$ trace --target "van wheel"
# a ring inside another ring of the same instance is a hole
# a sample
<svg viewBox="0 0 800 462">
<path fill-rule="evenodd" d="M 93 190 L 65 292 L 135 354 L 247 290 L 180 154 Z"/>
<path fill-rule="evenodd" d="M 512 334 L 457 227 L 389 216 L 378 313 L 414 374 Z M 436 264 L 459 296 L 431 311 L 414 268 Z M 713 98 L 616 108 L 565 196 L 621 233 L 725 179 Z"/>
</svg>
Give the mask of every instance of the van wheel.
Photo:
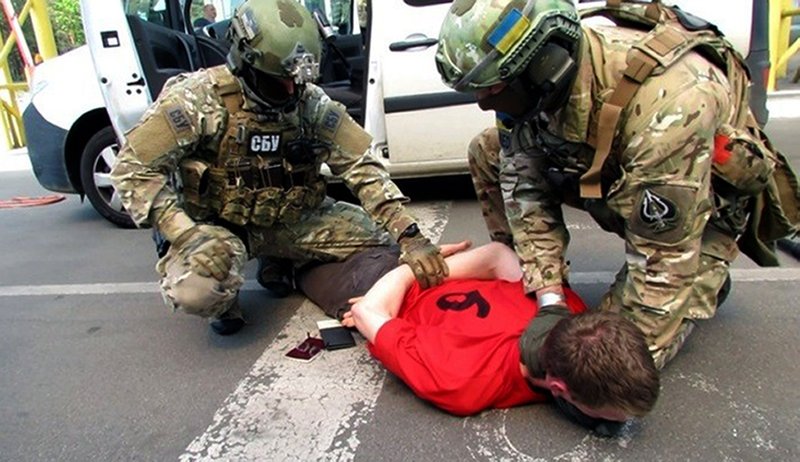
<svg viewBox="0 0 800 462">
<path fill-rule="evenodd" d="M 84 192 L 92 205 L 101 216 L 118 226 L 124 228 L 132 228 L 136 225 L 123 207 L 116 189 L 110 181 L 110 171 L 119 149 L 118 142 L 113 128 L 109 126 L 102 129 L 90 138 L 82 154 L 80 166 L 80 175 Z"/>
</svg>

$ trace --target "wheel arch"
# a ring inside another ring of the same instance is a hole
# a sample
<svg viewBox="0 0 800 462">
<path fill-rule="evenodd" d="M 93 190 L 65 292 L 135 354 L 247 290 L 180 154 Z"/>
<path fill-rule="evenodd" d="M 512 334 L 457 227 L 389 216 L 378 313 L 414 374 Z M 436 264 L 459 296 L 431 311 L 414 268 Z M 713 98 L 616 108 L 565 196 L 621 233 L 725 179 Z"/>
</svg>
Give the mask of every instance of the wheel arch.
<svg viewBox="0 0 800 462">
<path fill-rule="evenodd" d="M 83 152 L 89 140 L 102 129 L 112 124 L 105 108 L 97 108 L 86 113 L 76 120 L 69 131 L 66 138 L 64 147 L 65 163 L 70 181 L 75 187 L 78 193 L 84 194 L 84 190 L 80 174 L 80 163 Z"/>
</svg>

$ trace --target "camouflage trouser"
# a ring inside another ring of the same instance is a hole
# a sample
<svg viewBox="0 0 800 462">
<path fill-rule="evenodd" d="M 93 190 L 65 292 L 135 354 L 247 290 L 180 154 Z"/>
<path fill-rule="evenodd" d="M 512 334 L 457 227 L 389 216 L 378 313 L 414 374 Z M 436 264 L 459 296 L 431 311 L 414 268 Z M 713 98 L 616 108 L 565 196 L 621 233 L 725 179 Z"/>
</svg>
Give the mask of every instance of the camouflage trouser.
<svg viewBox="0 0 800 462">
<path fill-rule="evenodd" d="M 292 261 L 296 267 L 314 261 L 340 261 L 362 249 L 390 245 L 393 241 L 386 232 L 377 227 L 363 208 L 327 198 L 320 207 L 303 212 L 298 222 L 291 225 L 277 223 L 269 228 L 248 227 L 249 255 L 243 241 L 227 229 L 218 226 L 208 227 L 211 231 L 207 239 L 219 238 L 226 240 L 232 247 L 234 256 L 231 270 L 227 278 L 222 281 L 196 274 L 190 269 L 189 258 L 196 247 L 172 246 L 156 267 L 161 276 L 161 289 L 166 303 L 174 310 L 205 317 L 218 317 L 234 305 L 238 292 L 244 281 L 242 270 L 248 259 L 263 256 L 285 258 Z"/>
<path fill-rule="evenodd" d="M 628 282 L 626 266 L 620 270 L 610 290 L 602 300 L 599 309 L 618 312 L 632 320 L 644 333 L 656 364 L 660 368 L 673 358 L 693 329 L 695 319 L 707 319 L 714 316 L 717 305 L 717 296 L 728 275 L 729 266 L 739 253 L 734 238 L 715 230 L 712 226 L 707 226 L 703 234 L 697 271 L 691 281 L 688 298 L 680 307 L 678 312 L 659 312 L 622 307 L 622 295 Z M 507 160 L 499 155 L 500 148 L 496 129 L 490 128 L 477 135 L 469 145 L 468 156 L 471 175 L 486 224 L 492 240 L 512 244 L 513 236 L 506 214 L 507 210 L 503 196 L 503 170 L 514 167 L 502 164 Z M 566 268 L 561 272 L 565 281 L 569 275 Z"/>
<path fill-rule="evenodd" d="M 199 241 L 193 241 L 183 245 L 172 245 L 165 256 L 158 261 L 156 268 L 161 276 L 161 291 L 166 304 L 175 311 L 179 311 L 203 317 L 216 317 L 227 311 L 235 303 L 238 292 L 244 281 L 242 270 L 247 260 L 247 253 L 244 243 L 230 231 L 220 226 L 204 226 L 202 235 Z M 233 255 L 233 264 L 227 277 L 222 282 L 214 278 L 199 275 L 191 268 L 190 259 L 201 244 L 214 239 L 218 239 L 226 242 L 230 245 Z"/>
<path fill-rule="evenodd" d="M 630 308 L 622 306 L 622 296 L 627 279 L 626 265 L 617 273 L 616 279 L 611 288 L 600 303 L 599 309 L 619 312 L 631 320 L 643 330 L 657 368 L 661 369 L 676 355 L 694 328 L 695 320 L 712 318 L 716 312 L 720 290 L 728 277 L 730 265 L 738 253 L 735 239 L 709 226 L 704 232 L 697 271 L 692 281 L 688 298 L 678 312 L 658 313 L 639 308 Z"/>
</svg>

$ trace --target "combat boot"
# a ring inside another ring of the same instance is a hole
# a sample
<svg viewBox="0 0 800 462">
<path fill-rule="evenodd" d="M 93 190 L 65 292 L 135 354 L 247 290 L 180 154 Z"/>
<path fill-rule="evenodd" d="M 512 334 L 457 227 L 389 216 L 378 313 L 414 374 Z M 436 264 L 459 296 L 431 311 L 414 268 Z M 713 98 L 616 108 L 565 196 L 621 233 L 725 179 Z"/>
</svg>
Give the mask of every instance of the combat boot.
<svg viewBox="0 0 800 462">
<path fill-rule="evenodd" d="M 732 287 L 732 281 L 729 273 L 725 280 L 718 293 L 717 302 L 717 309 L 725 302 L 729 295 Z"/>
<path fill-rule="evenodd" d="M 226 336 L 234 334 L 240 330 L 245 324 L 242 312 L 240 308 L 238 300 L 235 300 L 229 309 L 218 317 L 211 318 L 209 323 L 212 330 L 217 334 L 221 336 Z"/>
<path fill-rule="evenodd" d="M 257 280 L 261 286 L 268 290 L 273 297 L 278 298 L 283 298 L 289 295 L 294 289 L 291 263 L 287 260 L 275 258 L 263 257 L 258 258 Z"/>
</svg>

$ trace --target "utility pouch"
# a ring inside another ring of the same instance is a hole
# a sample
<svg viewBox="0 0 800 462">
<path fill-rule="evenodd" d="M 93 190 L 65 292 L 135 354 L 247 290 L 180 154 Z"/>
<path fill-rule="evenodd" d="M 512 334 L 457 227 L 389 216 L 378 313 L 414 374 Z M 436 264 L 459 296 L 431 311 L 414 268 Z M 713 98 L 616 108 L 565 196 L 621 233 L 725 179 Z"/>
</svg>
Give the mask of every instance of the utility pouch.
<svg viewBox="0 0 800 462">
<path fill-rule="evenodd" d="M 267 227 L 271 226 L 279 216 L 282 201 L 283 189 L 275 187 L 268 187 L 256 191 L 252 214 L 250 218 L 250 222 L 258 226 Z"/>
<path fill-rule="evenodd" d="M 744 196 L 753 196 L 764 190 L 769 183 L 774 170 L 775 163 L 772 159 L 772 154 L 764 144 L 745 129 L 737 129 L 727 124 L 720 127 L 715 136 L 715 146 L 712 166 L 712 170 L 715 175 L 730 185 L 740 194 Z"/>
<path fill-rule="evenodd" d="M 236 225 L 241 226 L 247 224 L 250 219 L 254 196 L 253 191 L 245 188 L 228 187 L 223 191 L 222 202 L 222 207 L 219 213 L 220 218 Z"/>
<path fill-rule="evenodd" d="M 307 188 L 300 186 L 294 186 L 287 190 L 284 195 L 282 205 L 279 214 L 279 221 L 285 224 L 292 224 L 298 221 L 304 207 L 304 200 L 307 190 Z"/>
<path fill-rule="evenodd" d="M 800 192 L 797 175 L 791 168 L 786 158 L 769 143 L 768 139 L 758 131 L 774 165 L 766 188 L 753 199 L 751 216 L 744 234 L 738 242 L 740 250 L 761 266 L 778 266 L 779 262 L 776 254 L 775 243 L 778 239 L 798 233 L 800 229 Z"/>
<path fill-rule="evenodd" d="M 203 220 L 209 215 L 209 202 L 203 199 L 208 191 L 209 181 L 209 164 L 205 162 L 195 159 L 186 159 L 181 162 L 180 167 L 182 186 L 182 194 L 184 202 L 184 207 L 188 214 L 195 219 Z"/>
</svg>

